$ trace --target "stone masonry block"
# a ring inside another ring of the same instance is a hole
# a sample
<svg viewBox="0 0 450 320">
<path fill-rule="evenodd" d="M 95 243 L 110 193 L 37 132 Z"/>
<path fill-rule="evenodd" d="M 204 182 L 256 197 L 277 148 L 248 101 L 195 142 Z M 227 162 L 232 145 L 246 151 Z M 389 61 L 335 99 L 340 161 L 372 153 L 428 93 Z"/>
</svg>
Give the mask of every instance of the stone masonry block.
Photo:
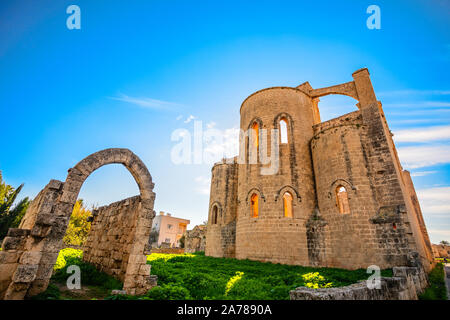
<svg viewBox="0 0 450 320">
<path fill-rule="evenodd" d="M 38 265 L 18 265 L 17 269 L 12 278 L 14 282 L 23 283 L 27 283 L 31 282 L 35 279 L 38 268 Z"/>
<path fill-rule="evenodd" d="M 17 263 L 22 253 L 22 251 L 15 250 L 12 250 L 8 251 L 0 251 L 0 265 L 3 264 Z"/>
<path fill-rule="evenodd" d="M 146 276 L 150 275 L 151 269 L 151 265 L 147 264 L 143 265 L 141 265 L 139 270 L 139 274 L 142 275 Z"/>
<path fill-rule="evenodd" d="M 8 237 L 25 237 L 29 235 L 30 234 L 30 230 L 29 229 L 13 228 L 9 228 L 7 234 Z"/>
<path fill-rule="evenodd" d="M 8 264 L 0 264 L 0 281 L 9 280 L 11 279 L 13 275 L 17 268 L 18 264 L 16 263 L 10 263 Z"/>
<path fill-rule="evenodd" d="M 23 237 L 10 237 L 8 236 L 4 238 L 2 245 L 2 249 L 5 250 L 21 250 L 23 247 L 25 240 L 25 238 Z"/>
<path fill-rule="evenodd" d="M 38 251 L 36 252 L 30 251 L 26 251 L 28 252 L 24 252 L 21 257 L 19 263 L 25 265 L 35 265 L 39 263 L 42 256 L 42 253 Z"/>
</svg>

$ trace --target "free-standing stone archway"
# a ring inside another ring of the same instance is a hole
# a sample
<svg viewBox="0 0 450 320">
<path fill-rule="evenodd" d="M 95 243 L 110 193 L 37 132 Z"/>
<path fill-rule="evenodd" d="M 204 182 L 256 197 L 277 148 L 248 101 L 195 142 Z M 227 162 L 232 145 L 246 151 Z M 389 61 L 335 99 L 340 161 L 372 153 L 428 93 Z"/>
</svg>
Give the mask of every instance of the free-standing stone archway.
<svg viewBox="0 0 450 320">
<path fill-rule="evenodd" d="M 123 164 L 130 172 L 139 186 L 140 196 L 128 199 L 112 204 L 114 211 L 105 206 L 92 217 L 94 229 L 88 237 L 102 240 L 95 245 L 91 240 L 87 256 L 83 258 L 124 282 L 124 290 L 131 294 L 142 294 L 156 284 L 155 278 L 150 275 L 150 265 L 146 265 L 147 246 L 154 213 L 153 208 L 155 196 L 151 176 L 143 162 L 131 150 L 114 148 L 100 151 L 88 156 L 70 169 L 65 182 L 53 180 L 39 193 L 30 206 L 19 228 L 10 229 L 2 245 L 3 251 L 0 251 L 0 299 L 20 299 L 38 294 L 47 288 L 58 254 L 63 245 L 63 240 L 73 208 L 82 185 L 88 176 L 97 169 L 108 164 Z M 112 235 L 102 227 L 104 223 L 124 224 L 116 227 L 116 234 Z M 120 220 L 116 215 L 118 209 L 124 211 Z M 113 241 L 120 238 L 120 241 Z"/>
</svg>

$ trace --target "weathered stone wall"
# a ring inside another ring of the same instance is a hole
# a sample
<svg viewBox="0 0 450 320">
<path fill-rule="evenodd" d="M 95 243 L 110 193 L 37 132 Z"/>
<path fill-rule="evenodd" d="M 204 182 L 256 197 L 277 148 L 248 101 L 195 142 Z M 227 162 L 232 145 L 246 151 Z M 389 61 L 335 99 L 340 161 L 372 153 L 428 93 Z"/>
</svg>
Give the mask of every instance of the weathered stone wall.
<svg viewBox="0 0 450 320">
<path fill-rule="evenodd" d="M 436 244 L 432 244 L 432 246 L 433 256 L 436 258 L 450 258 L 450 246 L 446 245 Z"/>
<path fill-rule="evenodd" d="M 128 258 L 124 280 L 124 290 L 129 294 L 137 294 L 144 293 L 155 284 L 155 278 L 149 275 L 149 266 L 143 266 L 146 261 L 146 247 L 148 243 L 150 228 L 154 216 L 153 207 L 155 197 L 151 175 L 141 160 L 128 149 L 107 149 L 95 153 L 85 158 L 68 171 L 68 175 L 64 183 L 53 179 L 38 195 L 33 201 L 26 213 L 20 228 L 10 229 L 2 244 L 3 251 L 0 252 L 0 298 L 7 300 L 17 300 L 33 296 L 46 290 L 59 252 L 63 247 L 63 240 L 73 208 L 83 183 L 90 174 L 101 166 L 112 163 L 119 163 L 124 165 L 134 177 L 139 187 L 140 193 L 140 204 L 134 213 L 137 220 L 130 247 L 126 249 Z"/>
<path fill-rule="evenodd" d="M 193 230 L 190 230 L 186 231 L 185 236 L 185 252 L 190 253 L 192 253 L 200 251 L 205 251 L 206 243 L 206 235 L 207 227 L 204 225 L 194 226 Z"/>
<path fill-rule="evenodd" d="M 228 159 L 229 163 L 220 163 L 215 165 L 212 169 L 212 180 L 211 184 L 208 223 L 206 234 L 205 254 L 209 256 L 220 257 L 235 257 L 236 219 L 237 203 L 237 181 L 238 177 L 237 164 L 234 159 Z"/>
<path fill-rule="evenodd" d="M 53 213 L 60 207 L 58 200 L 62 193 L 63 183 L 56 180 L 51 180 L 31 203 L 21 223 L 19 228 L 11 228 L 3 241 L 2 246 L 3 251 L 0 251 L 0 299 L 15 300 L 40 293 L 46 289 L 62 242 L 61 234 L 65 231 L 65 219 Z"/>
<path fill-rule="evenodd" d="M 263 165 L 260 157 L 256 164 L 250 164 L 252 144 L 246 135 L 244 148 L 240 148 L 238 172 L 231 181 L 233 186 L 237 184 L 237 199 L 226 197 L 229 208 L 237 201 L 235 257 L 292 264 L 339 267 L 350 269 L 363 268 L 375 264 L 383 268 L 406 265 L 412 256 L 418 254 L 421 263 L 427 272 L 432 266 L 431 246 L 415 191 L 409 174 L 402 169 L 380 102 L 376 98 L 367 69 L 361 69 L 353 73 L 353 81 L 325 88 L 314 89 L 307 82 L 295 88 L 278 87 L 261 90 L 249 96 L 241 106 L 241 129 L 246 131 L 258 124 L 260 145 L 265 144 L 265 133 L 267 133 L 267 156 L 271 155 L 272 143 L 278 137 L 272 136 L 271 129 L 278 129 L 280 119 L 286 119 L 288 142 L 279 146 L 279 170 L 271 174 L 263 174 L 261 169 L 268 169 L 274 162 Z M 222 225 L 211 224 L 211 209 L 214 202 L 220 202 L 228 192 L 228 176 L 222 173 L 230 164 L 214 165 L 211 188 L 210 213 L 207 237 L 207 255 L 223 256 L 223 235 L 228 234 Z M 318 98 L 328 94 L 344 94 L 356 99 L 359 110 L 321 123 L 318 107 Z M 336 189 L 342 185 L 347 191 L 349 212 L 340 213 L 336 197 Z M 288 190 L 293 196 L 293 217 L 284 217 L 282 194 Z M 255 192 L 258 196 L 259 217 L 252 217 L 250 197 Z M 232 221 L 227 220 L 227 225 L 232 226 Z"/>
<path fill-rule="evenodd" d="M 385 206 L 380 205 L 372 180 L 374 172 L 370 152 L 365 146 L 373 141 L 364 141 L 365 137 L 374 138 L 367 135 L 368 125 L 364 123 L 360 110 L 314 126 L 315 135 L 311 142 L 311 147 L 316 175 L 316 181 L 319 209 L 322 218 L 327 222 L 327 226 L 323 231 L 326 244 L 326 253 L 322 265 L 352 269 L 363 268 L 375 263 L 382 268 L 387 268 L 397 265 L 405 265 L 407 261 L 407 253 L 414 249 L 409 245 L 408 240 L 407 229 L 401 215 L 406 211 L 405 206 L 400 207 L 395 205 Z M 345 214 L 340 213 L 337 205 L 336 190 L 337 186 L 344 186 L 347 191 L 351 213 Z M 375 175 L 380 175 L 380 171 L 375 171 Z M 385 183 L 387 190 L 389 185 Z M 383 161 L 388 162 L 389 158 Z"/>
<path fill-rule="evenodd" d="M 263 165 L 260 157 L 257 164 L 250 163 L 251 155 L 249 150 L 253 147 L 247 136 L 245 143 L 245 150 L 241 150 L 240 157 L 245 158 L 245 164 L 239 164 L 238 203 L 238 215 L 236 223 L 236 257 L 240 259 L 246 258 L 255 260 L 304 265 L 309 263 L 305 223 L 313 213 L 316 203 L 314 180 L 309 142 L 313 135 L 312 126 L 314 122 L 313 104 L 310 98 L 303 92 L 295 88 L 278 87 L 261 90 L 253 94 L 244 101 L 241 107 L 241 119 L 240 126 L 242 130 L 246 131 L 250 129 L 254 123 L 258 123 L 260 135 L 260 147 L 265 144 L 263 130 L 267 130 L 267 156 L 272 156 L 272 129 L 279 129 L 281 119 L 285 119 L 287 123 L 287 131 L 288 143 L 279 145 L 279 161 Z M 293 197 L 293 210 L 292 217 L 285 217 L 283 207 L 283 195 L 288 190 Z M 259 212 L 257 218 L 252 217 L 250 199 L 253 193 L 257 193 Z M 272 173 L 262 171 L 278 165 L 278 169 Z"/>
<path fill-rule="evenodd" d="M 369 289 L 366 280 L 364 280 L 352 285 L 337 288 L 313 289 L 305 287 L 300 287 L 294 290 L 290 291 L 290 299 L 293 300 L 417 300 L 419 294 L 421 294 L 428 285 L 428 279 L 426 274 L 422 268 L 410 267 L 393 267 L 393 277 L 380 277 L 381 284 L 380 288 L 375 288 Z"/>
<path fill-rule="evenodd" d="M 97 267 L 97 269 L 106 273 L 124 282 L 130 256 L 130 252 L 134 241 L 141 203 L 140 196 L 135 196 L 106 206 L 102 206 L 93 212 L 93 218 L 90 231 L 83 249 L 83 260 Z M 134 266 L 139 275 L 146 276 L 150 275 L 150 265 L 147 265 L 143 258 L 139 258 L 139 263 Z"/>
</svg>

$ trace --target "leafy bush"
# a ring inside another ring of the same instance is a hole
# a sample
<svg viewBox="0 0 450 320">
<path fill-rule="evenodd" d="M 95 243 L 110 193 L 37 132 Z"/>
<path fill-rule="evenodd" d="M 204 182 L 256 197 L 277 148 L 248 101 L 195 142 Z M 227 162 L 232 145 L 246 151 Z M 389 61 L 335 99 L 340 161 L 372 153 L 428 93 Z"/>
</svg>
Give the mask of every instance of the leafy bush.
<svg viewBox="0 0 450 320">
<path fill-rule="evenodd" d="M 68 245 L 75 245 L 79 246 L 83 245 L 87 238 L 91 225 L 87 218 L 91 215 L 91 211 L 86 208 L 81 198 L 75 204 L 72 213 L 70 217 L 69 224 L 67 229 L 66 234 L 63 239 L 64 243 Z"/>
<path fill-rule="evenodd" d="M 429 281 L 430 285 L 419 297 L 419 299 L 424 300 L 447 300 L 447 291 L 445 281 L 445 275 L 444 266 L 442 263 L 438 263 L 429 274 Z"/>
<path fill-rule="evenodd" d="M 181 286 L 169 283 L 161 286 L 157 286 L 148 291 L 146 297 L 152 300 L 184 300 L 191 299 L 191 297 L 188 290 Z"/>
<path fill-rule="evenodd" d="M 27 197 L 19 201 L 13 208 L 13 203 L 23 187 L 23 184 L 16 188 L 9 185 L 4 182 L 0 170 L 0 241 L 5 237 L 7 233 L 9 228 L 17 228 L 19 225 L 28 207 L 31 202 Z"/>
<path fill-rule="evenodd" d="M 65 267 L 68 263 L 69 261 L 69 265 L 71 264 L 75 264 L 80 261 L 81 261 L 83 253 L 81 250 L 74 249 L 70 248 L 67 248 L 60 250 L 57 260 L 55 264 L 54 269 L 56 271 Z"/>
<path fill-rule="evenodd" d="M 327 282 L 323 276 L 318 273 L 320 272 L 311 272 L 302 275 L 302 278 L 305 283 L 305 286 L 311 288 L 315 289 L 322 288 L 328 288 L 332 287 L 332 283 L 331 282 Z"/>
<path fill-rule="evenodd" d="M 82 261 L 82 251 L 80 250 L 70 248 L 62 249 L 59 254 L 54 268 L 54 272 L 51 278 L 56 281 L 65 283 L 71 274 L 67 274 L 67 268 L 71 265 L 76 265 L 80 267 L 81 275 L 81 285 L 94 285 L 110 290 L 122 288 L 122 283 L 118 280 L 98 270 L 92 265 Z"/>
</svg>

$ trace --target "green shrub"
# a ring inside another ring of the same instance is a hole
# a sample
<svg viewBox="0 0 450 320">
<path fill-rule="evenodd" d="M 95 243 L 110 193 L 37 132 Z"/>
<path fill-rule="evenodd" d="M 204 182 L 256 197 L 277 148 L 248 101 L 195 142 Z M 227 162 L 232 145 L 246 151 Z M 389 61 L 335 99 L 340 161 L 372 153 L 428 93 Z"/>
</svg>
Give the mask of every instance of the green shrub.
<svg viewBox="0 0 450 320">
<path fill-rule="evenodd" d="M 157 286 L 148 291 L 146 297 L 152 300 L 182 300 L 191 299 L 191 297 L 188 290 L 181 286 L 173 284 L 166 284 L 161 286 Z"/>
<path fill-rule="evenodd" d="M 66 248 L 61 250 L 59 254 L 54 268 L 54 272 L 51 279 L 61 283 L 65 283 L 71 274 L 67 272 L 67 268 L 71 265 L 76 265 L 80 267 L 81 277 L 81 285 L 91 285 L 98 286 L 107 290 L 120 289 L 123 287 L 122 283 L 118 280 L 110 276 L 103 272 L 99 271 L 92 265 L 82 261 L 82 251 L 76 249 Z"/>
<path fill-rule="evenodd" d="M 420 300 L 447 300 L 447 291 L 445 281 L 445 275 L 444 266 L 442 263 L 438 263 L 429 274 L 429 286 L 419 297 Z"/>
</svg>

